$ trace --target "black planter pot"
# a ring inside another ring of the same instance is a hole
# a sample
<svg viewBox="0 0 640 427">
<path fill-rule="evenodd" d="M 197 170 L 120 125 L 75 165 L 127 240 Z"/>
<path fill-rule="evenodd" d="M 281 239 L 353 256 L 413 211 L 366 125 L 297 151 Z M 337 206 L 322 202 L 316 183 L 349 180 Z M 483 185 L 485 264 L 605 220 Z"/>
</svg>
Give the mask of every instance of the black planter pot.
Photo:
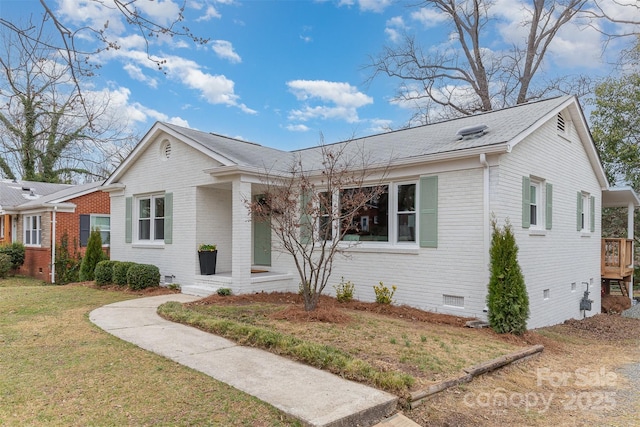
<svg viewBox="0 0 640 427">
<path fill-rule="evenodd" d="M 211 275 L 215 274 L 216 270 L 217 256 L 217 251 L 203 251 L 198 253 L 199 257 L 200 269 L 201 275 Z"/>
</svg>

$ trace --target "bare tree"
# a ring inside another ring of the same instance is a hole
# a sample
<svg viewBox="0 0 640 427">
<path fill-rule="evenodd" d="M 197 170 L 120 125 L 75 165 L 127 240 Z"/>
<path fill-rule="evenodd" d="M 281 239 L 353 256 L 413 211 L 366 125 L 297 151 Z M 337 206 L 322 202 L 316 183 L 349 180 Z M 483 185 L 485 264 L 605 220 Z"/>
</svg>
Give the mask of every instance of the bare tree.
<svg viewBox="0 0 640 427">
<path fill-rule="evenodd" d="M 396 96 L 396 101 L 413 102 L 420 108 L 419 113 L 426 117 L 424 109 L 439 107 L 445 117 L 465 115 L 487 111 L 544 97 L 553 92 L 575 90 L 566 88 L 567 84 L 572 82 L 565 78 L 554 79 L 541 85 L 534 85 L 534 78 L 539 71 L 550 44 L 561 28 L 575 17 L 587 4 L 587 0 L 532 0 L 529 8 L 524 9 L 529 17 L 522 24 L 527 30 L 527 37 L 520 43 L 515 39 L 509 51 L 495 51 L 490 48 L 486 35 L 494 17 L 490 14 L 493 2 L 489 0 L 424 0 L 415 6 L 432 8 L 447 19 L 452 29 L 455 47 L 432 51 L 424 49 L 414 36 L 406 34 L 400 47 L 385 47 L 380 55 L 371 59 L 372 78 L 380 74 L 400 79 L 401 85 Z"/>
<path fill-rule="evenodd" d="M 176 9 L 174 18 L 168 22 L 161 22 L 148 13 L 148 0 L 91 0 L 87 2 L 106 11 L 104 22 L 74 27 L 65 23 L 58 12 L 48 0 L 39 0 L 42 10 L 42 27 L 47 26 L 58 36 L 44 40 L 33 35 L 36 28 L 31 23 L 24 25 L 0 17 L 0 25 L 24 38 L 28 39 L 37 47 L 56 50 L 62 54 L 60 60 L 66 63 L 72 82 L 75 86 L 81 101 L 83 97 L 82 79 L 94 75 L 99 65 L 92 62 L 91 58 L 104 51 L 121 49 L 118 35 L 108 30 L 116 23 L 109 23 L 109 15 L 124 20 L 128 26 L 135 29 L 145 42 L 148 59 L 156 64 L 161 70 L 165 60 L 152 57 L 150 47 L 153 41 L 163 38 L 183 37 L 199 44 L 206 44 L 208 39 L 199 37 L 192 33 L 189 28 L 180 24 L 184 21 L 185 0 Z M 164 7 L 174 2 L 165 2 Z M 151 7 L 161 7 L 154 3 Z M 87 39 L 97 43 L 87 43 Z"/>
<path fill-rule="evenodd" d="M 83 97 L 78 91 L 76 86 L 81 82 L 75 79 L 68 64 L 61 60 L 61 52 L 50 47 L 44 26 L 31 25 L 31 30 L 26 33 L 1 32 L 4 48 L 0 56 L 0 127 L 3 131 L 0 135 L 0 150 L 4 155 L 0 167 L 6 177 L 14 179 L 19 176 L 26 180 L 54 182 L 68 182 L 80 180 L 80 175 L 90 179 L 101 177 L 109 171 L 103 167 L 115 158 L 128 152 L 135 136 L 127 132 L 126 118 L 116 116 L 110 111 L 108 94 L 86 91 Z"/>
<path fill-rule="evenodd" d="M 355 147 L 354 141 L 330 146 L 320 145 L 315 161 L 303 155 L 298 155 L 287 172 L 283 173 L 266 172 L 263 177 L 264 191 L 260 199 L 246 202 L 255 220 L 268 223 L 280 250 L 291 255 L 298 271 L 305 310 L 310 311 L 315 310 L 331 275 L 334 259 L 339 254 L 346 256 L 345 251 L 358 242 L 344 240 L 346 235 L 359 232 L 360 225 L 355 219 L 363 210 L 374 209 L 387 188 L 379 183 L 384 178 L 386 168 L 373 166 L 361 147 Z"/>
</svg>

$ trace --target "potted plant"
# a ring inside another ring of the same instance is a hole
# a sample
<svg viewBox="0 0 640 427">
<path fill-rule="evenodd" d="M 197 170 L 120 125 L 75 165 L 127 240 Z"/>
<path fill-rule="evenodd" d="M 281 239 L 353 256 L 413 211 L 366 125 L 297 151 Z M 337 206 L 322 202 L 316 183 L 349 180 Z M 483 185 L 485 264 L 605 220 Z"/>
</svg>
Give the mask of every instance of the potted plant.
<svg viewBox="0 0 640 427">
<path fill-rule="evenodd" d="M 200 267 L 200 271 L 202 275 L 211 275 L 215 274 L 216 270 L 217 254 L 217 245 L 213 244 L 200 244 L 198 248 L 199 259 Z"/>
</svg>

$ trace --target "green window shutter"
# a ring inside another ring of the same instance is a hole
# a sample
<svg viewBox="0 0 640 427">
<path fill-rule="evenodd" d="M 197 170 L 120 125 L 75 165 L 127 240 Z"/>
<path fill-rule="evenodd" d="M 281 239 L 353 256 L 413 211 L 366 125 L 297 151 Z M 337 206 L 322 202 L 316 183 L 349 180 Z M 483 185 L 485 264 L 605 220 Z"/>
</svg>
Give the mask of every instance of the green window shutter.
<svg viewBox="0 0 640 427">
<path fill-rule="evenodd" d="M 545 200 L 545 227 L 548 231 L 552 229 L 552 218 L 553 214 L 552 209 L 553 191 L 552 184 L 546 183 Z"/>
<path fill-rule="evenodd" d="M 436 248 L 438 243 L 438 176 L 420 177 L 420 203 L 419 218 L 420 222 L 419 225 L 420 247 L 427 247 Z"/>
<path fill-rule="evenodd" d="M 531 185 L 530 178 L 526 176 L 522 176 L 522 228 L 530 229 L 530 225 L 531 217 L 530 219 L 531 209 Z"/>
<path fill-rule="evenodd" d="M 308 192 L 304 192 L 300 198 L 300 233 L 301 243 L 305 245 L 311 243 L 313 238 L 313 226 L 311 216 L 308 212 L 308 205 L 311 200 L 311 194 Z"/>
<path fill-rule="evenodd" d="M 582 229 L 582 212 L 583 214 L 582 205 L 582 194 L 581 192 L 577 192 L 577 207 L 576 211 L 577 217 L 577 231 L 581 231 Z"/>
<path fill-rule="evenodd" d="M 128 196 L 125 200 L 125 243 L 132 243 L 132 208 L 133 198 Z"/>
<path fill-rule="evenodd" d="M 173 193 L 165 193 L 164 212 L 164 240 L 165 244 L 172 244 L 172 237 L 173 215 Z"/>
<path fill-rule="evenodd" d="M 595 232 L 595 196 L 591 196 L 590 199 L 590 230 L 591 232 Z"/>
</svg>

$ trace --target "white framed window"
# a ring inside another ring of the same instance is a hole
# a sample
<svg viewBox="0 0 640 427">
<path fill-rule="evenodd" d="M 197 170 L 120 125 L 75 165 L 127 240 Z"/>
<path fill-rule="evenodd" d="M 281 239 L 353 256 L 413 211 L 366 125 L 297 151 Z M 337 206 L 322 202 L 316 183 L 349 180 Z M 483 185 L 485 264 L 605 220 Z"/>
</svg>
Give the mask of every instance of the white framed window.
<svg viewBox="0 0 640 427">
<path fill-rule="evenodd" d="M 106 215 L 92 214 L 90 217 L 90 230 L 99 229 L 101 236 L 102 242 L 102 246 L 110 246 L 110 216 Z"/>
<path fill-rule="evenodd" d="M 154 195 L 144 196 L 137 198 L 136 222 L 137 226 L 137 240 L 143 242 L 164 242 L 165 199 L 164 194 L 160 195 Z"/>
<path fill-rule="evenodd" d="M 411 183 L 409 184 L 399 184 L 396 188 L 396 203 L 397 227 L 396 238 L 398 242 L 416 242 L 416 183 Z"/>
<path fill-rule="evenodd" d="M 541 217 L 543 212 L 540 208 L 542 192 L 541 191 L 541 184 L 539 181 L 531 180 L 530 189 L 530 224 L 531 228 L 539 228 L 543 222 Z"/>
<path fill-rule="evenodd" d="M 41 217 L 40 215 L 33 215 L 29 216 L 24 216 L 24 237 L 23 241 L 26 246 L 40 246 L 42 240 Z"/>
<path fill-rule="evenodd" d="M 535 234 L 546 233 L 546 230 L 552 230 L 553 198 L 553 186 L 543 179 L 531 176 L 522 176 L 522 227 L 528 229 L 534 230 Z"/>
<path fill-rule="evenodd" d="M 0 238 L 4 238 L 5 236 L 5 217 L 4 215 L 0 215 Z"/>
<path fill-rule="evenodd" d="M 595 197 L 588 193 L 583 191 L 577 193 L 577 231 L 580 231 L 584 233 L 591 233 L 595 231 Z"/>
</svg>

